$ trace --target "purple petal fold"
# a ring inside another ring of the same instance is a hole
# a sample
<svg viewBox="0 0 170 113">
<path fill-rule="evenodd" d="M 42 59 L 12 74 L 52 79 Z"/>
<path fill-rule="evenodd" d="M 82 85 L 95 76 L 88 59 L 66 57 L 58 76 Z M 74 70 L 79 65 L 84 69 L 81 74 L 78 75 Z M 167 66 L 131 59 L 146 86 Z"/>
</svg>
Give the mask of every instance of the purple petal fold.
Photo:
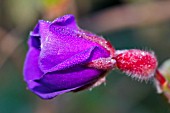
<svg viewBox="0 0 170 113">
<path fill-rule="evenodd" d="M 43 75 L 43 73 L 40 69 L 38 65 L 38 60 L 40 52 L 39 50 L 32 47 L 31 47 L 28 52 L 26 58 L 24 66 L 24 77 L 25 81 L 33 80 L 38 79 Z"/>
<path fill-rule="evenodd" d="M 67 92 L 72 91 L 76 89 L 84 86 L 88 84 L 90 84 L 94 82 L 100 77 L 101 73 L 105 73 L 102 71 L 90 68 L 82 67 L 78 66 L 80 67 L 71 68 L 67 70 L 54 72 L 43 75 L 43 77 L 34 81 L 28 81 L 32 83 L 30 84 L 29 87 L 32 91 L 38 93 L 36 94 L 42 98 L 50 98 L 48 97 L 52 98 L 56 96 Z M 56 95 L 53 95 L 54 94 Z"/>
<path fill-rule="evenodd" d="M 44 74 L 45 73 L 56 71 L 64 70 L 78 65 L 82 65 L 91 61 L 92 61 L 92 59 L 99 57 L 99 56 L 102 51 L 99 50 L 101 49 L 95 46 L 93 47 L 92 47 L 86 50 L 74 55 L 60 63 L 55 66 L 49 70 L 43 70 Z"/>
<path fill-rule="evenodd" d="M 73 56 L 85 50 L 94 46 L 95 46 L 99 47 L 100 51 L 96 56 L 99 56 L 96 58 L 103 57 L 107 57 L 109 56 L 109 52 L 99 45 L 91 41 L 81 37 L 78 37 L 82 34 L 78 34 L 78 31 L 70 28 L 69 24 L 63 27 L 57 26 L 55 26 L 55 31 L 49 31 L 48 27 L 48 23 L 47 25 L 43 23 L 41 25 L 40 23 L 41 47 L 41 51 L 40 55 L 39 64 L 40 67 L 43 72 L 48 72 L 46 71 L 50 70 L 60 63 Z M 52 25 L 57 22 L 57 20 L 52 24 L 50 25 Z M 60 21 L 61 23 L 61 19 L 59 19 Z M 72 24 L 74 23 L 75 22 L 71 23 Z"/>
</svg>

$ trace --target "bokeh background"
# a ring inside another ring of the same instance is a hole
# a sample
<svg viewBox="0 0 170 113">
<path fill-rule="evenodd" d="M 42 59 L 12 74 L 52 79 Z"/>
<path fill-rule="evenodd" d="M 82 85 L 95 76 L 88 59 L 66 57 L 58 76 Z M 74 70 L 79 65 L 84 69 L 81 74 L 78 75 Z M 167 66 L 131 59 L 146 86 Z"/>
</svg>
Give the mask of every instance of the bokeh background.
<svg viewBox="0 0 170 113">
<path fill-rule="evenodd" d="M 147 83 L 136 81 L 116 70 L 110 72 L 107 78 L 107 83 L 95 88 L 91 91 L 88 90 L 76 93 L 68 93 L 51 100 L 42 100 L 38 97 L 26 89 L 26 84 L 23 80 L 23 74 L 22 74 L 24 59 L 28 49 L 27 45 L 27 41 L 29 37 L 29 33 L 33 28 L 39 19 L 52 20 L 62 15 L 70 13 L 75 15 L 78 23 L 80 27 L 91 31 L 103 36 L 113 44 L 116 49 L 125 49 L 136 48 L 146 50 L 153 50 L 156 54 L 160 64 L 165 60 L 170 58 L 170 0 L 0 0 L 0 113 L 170 113 L 170 105 L 164 96 L 157 93 L 152 81 Z"/>
</svg>

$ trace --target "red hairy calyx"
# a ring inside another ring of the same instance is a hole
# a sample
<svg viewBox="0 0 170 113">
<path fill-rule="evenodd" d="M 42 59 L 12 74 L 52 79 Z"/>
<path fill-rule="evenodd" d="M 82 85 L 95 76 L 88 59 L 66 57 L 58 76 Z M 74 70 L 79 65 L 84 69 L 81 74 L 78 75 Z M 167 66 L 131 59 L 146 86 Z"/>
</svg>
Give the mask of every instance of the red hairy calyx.
<svg viewBox="0 0 170 113">
<path fill-rule="evenodd" d="M 131 78 L 137 78 L 139 80 L 146 80 L 146 81 L 153 77 L 155 73 L 157 66 L 158 65 L 157 60 L 153 52 L 149 52 L 141 50 L 136 49 L 133 49 L 129 50 L 121 50 L 116 51 L 116 55 L 115 60 L 116 58 L 116 64 L 117 68 L 124 72 L 125 73 L 131 76 L 133 77 Z"/>
</svg>

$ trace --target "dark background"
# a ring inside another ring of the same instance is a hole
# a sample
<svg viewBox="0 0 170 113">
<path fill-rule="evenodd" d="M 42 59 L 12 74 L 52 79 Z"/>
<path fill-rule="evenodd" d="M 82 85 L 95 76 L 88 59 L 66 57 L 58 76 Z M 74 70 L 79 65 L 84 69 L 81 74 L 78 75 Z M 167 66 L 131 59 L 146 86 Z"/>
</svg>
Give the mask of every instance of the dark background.
<svg viewBox="0 0 170 113">
<path fill-rule="evenodd" d="M 102 85 L 88 92 L 88 90 L 76 93 L 68 93 L 51 100 L 42 100 L 38 97 L 26 89 L 26 84 L 23 80 L 22 70 L 25 56 L 28 49 L 27 44 L 27 40 L 29 36 L 29 33 L 33 28 L 39 19 L 52 20 L 59 16 L 69 13 L 76 15 L 77 21 L 79 23 L 80 27 L 91 31 L 101 35 L 111 42 L 116 49 L 125 49 L 136 48 L 146 50 L 154 50 L 160 64 L 164 61 L 170 58 L 170 0 L 74 0 L 17 0 L 0 0 L 0 113 L 170 113 L 170 105 L 164 95 L 157 94 L 156 90 L 152 81 L 147 83 L 143 82 L 139 82 L 116 70 L 113 70 L 108 76 L 106 85 Z"/>
</svg>

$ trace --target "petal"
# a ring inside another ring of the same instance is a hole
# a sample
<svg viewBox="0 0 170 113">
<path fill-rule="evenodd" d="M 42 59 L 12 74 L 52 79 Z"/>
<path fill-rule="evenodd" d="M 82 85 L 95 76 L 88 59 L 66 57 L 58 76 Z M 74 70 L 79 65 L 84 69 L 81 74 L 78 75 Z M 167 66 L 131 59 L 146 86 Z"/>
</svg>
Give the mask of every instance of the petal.
<svg viewBox="0 0 170 113">
<path fill-rule="evenodd" d="M 28 52 L 26 58 L 24 65 L 24 79 L 26 82 L 30 80 L 34 80 L 40 78 L 43 74 L 39 68 L 38 63 L 38 59 L 40 52 L 39 50 L 32 47 L 31 47 Z"/>
<path fill-rule="evenodd" d="M 49 22 L 47 22 L 40 20 L 36 26 L 35 26 L 34 30 L 30 32 L 30 37 L 28 41 L 28 43 L 29 47 L 33 47 L 37 49 L 40 49 L 41 42 L 40 39 L 41 41 L 40 37 L 41 39 L 40 32 L 40 28 L 42 30 L 46 28 L 48 28 L 49 24 Z"/>
<path fill-rule="evenodd" d="M 83 38 L 78 37 L 75 32 L 71 33 L 70 29 L 64 29 L 67 31 L 65 31 L 61 34 L 56 34 L 49 32 L 43 31 L 47 33 L 42 33 L 42 37 L 43 39 L 41 43 L 41 49 L 40 58 L 39 62 L 41 70 L 44 71 L 50 70 L 50 69 L 54 67 L 60 63 L 61 63 L 67 59 L 68 59 L 77 54 L 81 53 L 81 52 L 86 50 L 92 47 L 96 46 L 99 48 L 96 56 L 97 56 L 96 58 L 104 57 L 108 57 L 109 56 L 109 52 L 104 49 L 104 48 L 99 46 L 99 45 L 95 43 L 90 41 Z M 94 59 L 93 57 L 95 56 L 92 56 L 93 60 Z M 69 35 L 64 35 L 67 34 Z M 67 33 L 68 32 L 70 33 Z"/>
<path fill-rule="evenodd" d="M 78 30 L 79 29 L 76 23 L 75 18 L 73 15 L 69 14 L 67 15 L 65 15 L 56 19 L 51 23 L 50 28 L 49 26 L 50 31 L 53 31 L 53 29 L 55 33 L 56 32 L 55 29 L 57 27 L 67 27 L 73 29 L 77 29 Z"/>
<path fill-rule="evenodd" d="M 82 65 L 93 60 L 94 59 L 96 59 L 102 56 L 102 54 L 101 56 L 102 51 L 99 47 L 93 46 L 95 47 L 92 47 L 86 50 L 74 55 L 62 62 L 49 69 L 45 70 L 46 67 L 52 64 L 53 62 L 48 63 L 50 62 L 45 63 L 43 63 L 47 65 L 40 64 L 41 66 L 39 67 L 43 68 L 43 72 L 45 73 L 50 72 L 63 70 L 73 67 L 77 65 L 81 65 L 80 64 Z M 45 69 L 44 67 L 42 66 L 45 66 Z M 51 59 L 53 59 L 52 57 Z"/>
<path fill-rule="evenodd" d="M 29 37 L 28 43 L 29 47 L 33 47 L 37 49 L 40 49 L 40 44 L 41 46 L 40 40 L 40 36 L 36 34 L 32 34 L 32 31 L 30 34 L 30 39 Z"/>
<path fill-rule="evenodd" d="M 69 92 L 78 88 L 79 88 L 79 87 L 68 89 L 60 91 L 56 91 L 56 92 L 50 89 L 50 87 L 45 86 L 34 81 L 29 81 L 27 82 L 28 86 L 28 89 L 32 91 L 34 93 L 43 99 L 50 99 L 62 94 Z"/>
<path fill-rule="evenodd" d="M 40 26 L 39 21 L 38 23 L 34 28 L 32 32 L 32 34 L 36 34 L 39 35 L 39 24 Z"/>
<path fill-rule="evenodd" d="M 49 70 L 55 66 L 69 58 L 70 58 L 75 55 L 81 53 L 81 52 L 86 50 L 92 47 L 97 46 L 99 48 L 97 53 L 99 53 L 95 55 L 99 57 L 95 57 L 97 58 L 104 57 L 108 57 L 109 55 L 109 53 L 107 51 L 100 47 L 96 44 L 89 42 L 88 40 L 71 37 L 63 39 L 59 38 L 58 39 L 55 37 L 49 36 L 46 41 L 47 42 L 42 43 L 42 46 L 40 55 L 40 59 L 39 61 L 40 67 L 42 71 Z"/>
<path fill-rule="evenodd" d="M 34 81 L 30 81 L 29 85 L 29 89 L 31 89 L 31 90 L 42 98 L 52 98 L 58 95 L 71 91 L 75 90 L 88 84 L 93 83 L 97 80 L 104 71 L 98 70 L 91 68 L 89 68 L 81 66 L 76 66 L 78 67 L 71 68 L 66 70 L 49 73 L 46 74 L 41 78 Z"/>
</svg>

